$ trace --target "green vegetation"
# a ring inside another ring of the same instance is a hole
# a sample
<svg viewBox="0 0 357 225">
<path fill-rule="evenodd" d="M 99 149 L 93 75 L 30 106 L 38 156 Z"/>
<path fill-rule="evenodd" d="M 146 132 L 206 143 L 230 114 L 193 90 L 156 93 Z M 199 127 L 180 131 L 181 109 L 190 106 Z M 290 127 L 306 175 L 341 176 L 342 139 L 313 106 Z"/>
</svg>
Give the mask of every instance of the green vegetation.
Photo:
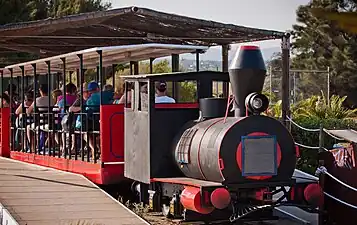
<svg viewBox="0 0 357 225">
<path fill-rule="evenodd" d="M 342 106 L 347 96 L 341 97 L 334 95 L 330 98 L 330 104 L 328 104 L 322 91 L 320 95 L 311 97 L 291 105 L 291 116 L 294 122 L 305 128 L 312 129 L 319 128 L 321 123 L 325 129 L 345 129 L 349 128 L 353 129 L 357 129 L 357 123 L 354 119 L 356 115 L 357 109 L 351 110 Z M 298 168 L 306 172 L 314 173 L 317 165 L 317 150 L 301 148 L 301 157 L 298 162 Z M 292 135 L 297 143 L 301 143 L 308 146 L 318 146 L 319 140 L 319 132 L 311 132 L 302 130 L 292 124 L 291 129 Z M 281 118 L 281 101 L 278 101 L 276 104 L 271 106 L 268 111 L 267 115 L 277 118 Z M 330 148 L 338 141 L 327 135 L 324 135 L 324 145 L 326 148 Z"/>
<path fill-rule="evenodd" d="M 311 11 L 312 8 L 324 8 L 333 11 L 343 11 L 356 12 L 357 2 L 350 0 L 319 0 L 310 2 L 309 4 L 300 6 L 297 10 L 297 24 L 293 26 L 294 31 L 293 39 L 294 37 L 293 49 L 296 56 L 293 60 L 293 67 L 301 69 L 320 69 L 324 70 L 328 67 L 332 68 L 331 91 L 341 96 L 349 95 L 356 87 L 357 83 L 357 57 L 356 52 L 357 42 L 356 35 L 350 34 L 344 31 L 335 23 L 314 16 Z M 309 76 L 308 80 L 312 83 L 321 84 L 321 79 L 317 76 Z M 304 91 L 314 91 L 306 88 Z M 321 87 L 316 90 L 321 90 Z"/>
</svg>

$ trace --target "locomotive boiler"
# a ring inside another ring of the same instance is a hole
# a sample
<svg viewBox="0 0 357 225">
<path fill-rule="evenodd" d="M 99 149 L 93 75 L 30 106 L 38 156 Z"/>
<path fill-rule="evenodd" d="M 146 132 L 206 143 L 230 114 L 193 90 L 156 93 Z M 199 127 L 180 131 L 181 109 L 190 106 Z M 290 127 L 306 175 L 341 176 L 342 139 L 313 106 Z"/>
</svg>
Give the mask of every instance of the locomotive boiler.
<svg viewBox="0 0 357 225">
<path fill-rule="evenodd" d="M 212 181 L 231 185 L 252 183 L 266 185 L 267 182 L 288 182 L 292 177 L 296 163 L 296 151 L 294 141 L 290 133 L 280 121 L 260 114 L 267 109 L 269 102 L 267 97 L 261 93 L 266 75 L 266 70 L 263 58 L 259 48 L 254 46 L 242 46 L 233 59 L 229 72 L 229 77 L 233 96 L 232 100 L 234 104 L 234 117 L 227 117 L 227 100 L 208 98 L 200 100 L 201 118 L 187 125 L 183 131 L 179 134 L 174 147 L 174 154 L 176 163 L 185 176 L 202 180 Z"/>
</svg>

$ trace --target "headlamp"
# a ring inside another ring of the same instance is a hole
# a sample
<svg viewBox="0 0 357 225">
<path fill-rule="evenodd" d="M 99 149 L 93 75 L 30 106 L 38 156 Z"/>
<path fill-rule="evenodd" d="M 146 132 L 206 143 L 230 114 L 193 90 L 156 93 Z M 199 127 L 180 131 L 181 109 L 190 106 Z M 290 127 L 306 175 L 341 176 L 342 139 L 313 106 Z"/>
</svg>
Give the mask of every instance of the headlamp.
<svg viewBox="0 0 357 225">
<path fill-rule="evenodd" d="M 247 108 L 250 112 L 254 114 L 258 114 L 265 111 L 268 108 L 269 104 L 269 100 L 265 95 L 258 93 L 252 93 L 248 95 L 245 100 L 245 104 Z"/>
</svg>

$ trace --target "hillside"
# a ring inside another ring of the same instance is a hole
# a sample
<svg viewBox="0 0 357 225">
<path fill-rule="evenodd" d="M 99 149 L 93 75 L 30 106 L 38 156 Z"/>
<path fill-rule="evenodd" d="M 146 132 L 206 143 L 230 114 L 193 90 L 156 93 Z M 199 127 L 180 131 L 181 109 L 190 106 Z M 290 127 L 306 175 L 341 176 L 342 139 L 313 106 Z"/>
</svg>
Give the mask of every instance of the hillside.
<svg viewBox="0 0 357 225">
<path fill-rule="evenodd" d="M 215 70 L 220 71 L 221 69 L 221 49 L 219 48 L 211 48 L 204 54 L 200 56 L 200 70 Z M 181 58 L 180 62 L 183 68 L 188 71 L 195 71 L 196 69 L 195 55 L 193 54 L 186 54 L 179 57 Z M 265 61 L 269 60 L 272 56 L 274 53 L 282 51 L 277 47 L 273 47 L 271 48 L 263 48 L 262 51 L 263 57 Z M 236 50 L 236 48 L 234 48 L 230 50 L 229 55 L 229 60 L 231 60 L 234 55 L 233 55 Z"/>
</svg>

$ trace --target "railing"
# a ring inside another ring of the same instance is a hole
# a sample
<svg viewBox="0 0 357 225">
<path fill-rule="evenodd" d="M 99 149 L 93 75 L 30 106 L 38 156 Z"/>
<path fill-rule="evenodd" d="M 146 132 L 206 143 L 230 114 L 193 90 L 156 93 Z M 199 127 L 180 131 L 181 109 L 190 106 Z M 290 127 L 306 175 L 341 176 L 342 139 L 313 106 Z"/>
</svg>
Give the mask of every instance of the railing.
<svg viewBox="0 0 357 225">
<path fill-rule="evenodd" d="M 330 173 L 328 171 L 326 167 L 322 166 L 318 167 L 320 168 L 317 168 L 316 175 L 319 176 L 323 174 L 328 176 L 341 185 L 353 191 L 357 192 L 357 188 L 351 186 L 345 183 L 334 176 Z M 329 133 L 327 129 L 323 128 L 321 125 L 319 129 L 311 129 L 303 127 L 298 124 L 288 117 L 288 119 L 292 124 L 301 129 L 305 131 L 312 132 L 318 132 L 322 133 L 323 132 L 327 134 L 333 138 L 337 140 L 344 140 Z M 330 194 L 323 191 L 324 195 L 346 206 L 350 207 L 357 210 L 357 206 L 346 202 Z M 321 149 L 326 151 L 330 151 L 320 145 L 319 147 L 312 146 L 308 146 L 298 143 L 294 143 L 297 145 L 310 149 Z M 320 134 L 320 138 L 322 138 L 321 136 Z"/>
<path fill-rule="evenodd" d="M 12 151 L 31 153 L 38 155 L 49 156 L 61 158 L 79 160 L 96 163 L 100 157 L 100 140 L 98 137 L 100 133 L 100 112 L 87 113 L 80 112 L 78 113 L 68 113 L 62 114 L 57 107 L 37 107 L 36 112 L 30 114 L 22 113 L 21 118 L 17 117 L 17 122 L 11 124 L 11 133 L 10 146 Z M 69 129 L 63 129 L 61 122 L 65 115 L 67 118 Z M 80 128 L 75 127 L 76 122 L 80 124 Z M 76 121 L 78 116 L 82 117 L 80 121 Z M 16 115 L 12 114 L 13 119 L 15 119 Z M 42 109 L 41 111 L 37 110 Z"/>
</svg>

